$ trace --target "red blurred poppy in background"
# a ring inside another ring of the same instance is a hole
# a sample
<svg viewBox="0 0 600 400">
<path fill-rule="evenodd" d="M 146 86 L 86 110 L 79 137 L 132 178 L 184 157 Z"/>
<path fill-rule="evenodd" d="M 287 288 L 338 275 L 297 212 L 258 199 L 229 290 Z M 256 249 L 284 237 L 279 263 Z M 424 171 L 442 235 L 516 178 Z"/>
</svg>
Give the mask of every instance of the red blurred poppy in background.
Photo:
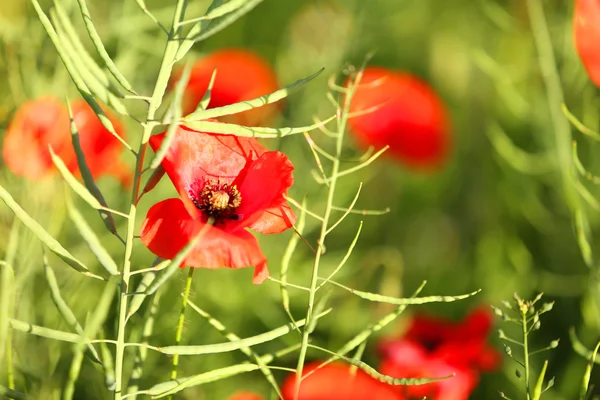
<svg viewBox="0 0 600 400">
<path fill-rule="evenodd" d="M 263 396 L 251 392 L 243 391 L 235 393 L 226 400 L 265 400 Z"/>
<path fill-rule="evenodd" d="M 55 173 L 56 171 L 49 152 L 48 145 L 58 155 L 73 174 L 79 175 L 76 155 L 72 146 L 69 115 L 66 107 L 53 97 L 42 97 L 24 103 L 16 112 L 7 129 L 3 146 L 3 155 L 6 166 L 16 175 L 33 180 L 39 180 Z M 72 103 L 73 117 L 79 132 L 80 142 L 87 163 L 95 179 L 107 174 L 117 177 L 125 187 L 131 183 L 132 174 L 119 159 L 123 146 L 102 124 L 88 104 L 81 100 Z M 107 113 L 118 134 L 124 139 L 124 130 L 120 122 Z"/>
<path fill-rule="evenodd" d="M 366 374 L 363 370 L 357 369 L 355 376 L 351 372 L 351 366 L 343 363 L 334 363 L 328 364 L 317 370 L 321 362 L 315 362 L 305 365 L 304 370 L 298 400 L 404 400 L 396 390 L 395 392 L 394 387 L 379 381 Z M 293 400 L 296 388 L 296 374 L 291 374 L 284 381 L 281 388 L 284 400 Z M 304 376 L 312 371 L 316 371 L 307 377 Z"/>
<path fill-rule="evenodd" d="M 279 88 L 275 73 L 269 64 L 255 53 L 242 49 L 223 49 L 210 54 L 198 60 L 193 67 L 185 93 L 183 108 L 184 114 L 188 114 L 194 111 L 206 92 L 215 67 L 217 71 L 208 108 L 215 108 L 253 99 L 274 92 Z M 246 126 L 267 125 L 277 111 L 278 102 L 236 114 L 220 117 L 221 121 Z"/>
<path fill-rule="evenodd" d="M 278 151 L 268 151 L 252 138 L 206 133 L 180 127 L 163 161 L 162 166 L 178 191 L 180 198 L 171 198 L 151 206 L 141 228 L 141 241 L 157 256 L 172 259 L 204 226 L 207 232 L 183 262 L 182 266 L 214 269 L 223 267 L 237 269 L 251 266 L 255 267 L 253 283 L 262 283 L 268 276 L 265 257 L 260 248 L 256 239 L 246 228 L 267 234 L 280 233 L 292 226 L 296 217 L 283 198 L 293 183 L 293 166 L 285 154 Z M 150 137 L 150 146 L 157 151 L 165 137 L 164 133 Z M 214 225 L 206 227 L 209 217 L 214 218 Z"/>
<path fill-rule="evenodd" d="M 397 386 L 404 396 L 419 398 L 426 396 L 439 400 L 466 400 L 478 384 L 480 372 L 491 371 L 497 368 L 501 361 L 501 355 L 497 350 L 487 344 L 487 339 L 492 327 L 493 315 L 488 309 L 480 308 L 473 310 L 460 324 L 436 317 L 421 315 L 415 316 L 405 334 L 400 338 L 383 341 L 380 346 L 383 359 L 379 372 L 394 377 L 441 377 L 456 374 L 453 378 L 419 386 Z"/>
<path fill-rule="evenodd" d="M 595 85 L 600 87 L 600 1 L 596 0 L 576 0 L 575 5 L 573 24 L 573 29 L 576 49 L 581 60 L 590 78 Z"/>
<path fill-rule="evenodd" d="M 388 145 L 387 155 L 412 168 L 423 170 L 432 170 L 441 166 L 447 160 L 450 144 L 449 123 L 445 106 L 433 89 L 420 79 L 407 73 L 390 70 L 379 67 L 369 67 L 364 70 L 364 74 L 351 101 L 350 112 L 356 114 L 348 122 L 360 146 L 365 147 L 373 146 L 378 150 Z"/>
</svg>

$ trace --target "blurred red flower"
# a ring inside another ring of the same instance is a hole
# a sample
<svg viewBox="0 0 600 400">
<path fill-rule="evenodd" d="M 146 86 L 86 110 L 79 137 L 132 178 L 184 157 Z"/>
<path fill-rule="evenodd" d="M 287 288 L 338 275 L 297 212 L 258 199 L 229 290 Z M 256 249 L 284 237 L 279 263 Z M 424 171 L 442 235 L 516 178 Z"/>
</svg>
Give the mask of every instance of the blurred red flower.
<svg viewBox="0 0 600 400">
<path fill-rule="evenodd" d="M 217 70 L 216 77 L 211 93 L 211 98 L 208 108 L 214 108 L 249 100 L 274 92 L 279 88 L 275 73 L 268 63 L 256 54 L 247 50 L 239 49 L 224 49 L 208 55 L 198 60 L 192 69 L 189 81 L 186 89 L 183 108 L 186 115 L 194 111 L 206 92 L 215 67 Z M 278 105 L 274 103 L 240 113 L 219 118 L 224 122 L 248 126 L 255 126 L 268 124 L 276 112 Z"/>
<path fill-rule="evenodd" d="M 293 166 L 286 155 L 278 151 L 267 151 L 255 139 L 200 132 L 180 127 L 163 161 L 162 166 L 178 191 L 180 198 L 171 198 L 151 206 L 141 228 L 141 240 L 155 255 L 172 259 L 207 223 L 209 217 L 214 218 L 214 225 L 206 228 L 207 232 L 182 264 L 197 268 L 214 269 L 224 267 L 236 269 L 251 266 L 255 267 L 253 283 L 262 283 L 268 276 L 266 259 L 255 238 L 246 228 L 267 234 L 280 233 L 293 225 L 296 217 L 285 201 L 284 195 L 293 183 Z M 150 144 L 156 152 L 165 137 L 164 133 L 150 137 Z"/>
<path fill-rule="evenodd" d="M 501 363 L 501 355 L 497 350 L 487 344 L 487 338 L 492 328 L 493 316 L 490 310 L 480 308 L 473 310 L 460 324 L 436 317 L 420 315 L 414 317 L 405 335 L 397 339 L 383 341 L 380 347 L 384 359 L 380 368 L 380 373 L 396 377 L 425 377 L 429 378 L 440 377 L 456 374 L 453 378 L 420 386 L 399 386 L 405 395 L 421 398 L 426 395 L 439 400 L 460 400 L 467 399 L 478 383 L 480 372 L 494 370 Z"/>
<path fill-rule="evenodd" d="M 226 400 L 265 400 L 263 396 L 251 392 L 243 391 L 235 393 Z"/>
<path fill-rule="evenodd" d="M 590 78 L 595 85 L 600 87 L 600 53 L 598 49 L 600 45 L 600 1 L 596 0 L 576 0 L 575 5 L 573 26 L 575 45 L 580 58 Z"/>
<path fill-rule="evenodd" d="M 79 174 L 76 157 L 71 141 L 69 116 L 66 107 L 53 97 L 42 97 L 24 103 L 16 112 L 7 129 L 3 146 L 3 157 L 8 168 L 16 175 L 25 177 L 32 180 L 42 179 L 56 172 L 47 146 L 52 146 L 53 151 L 60 156 L 70 171 L 76 175 Z M 123 149 L 121 143 L 105 129 L 89 105 L 82 100 L 71 103 L 73 115 L 79 133 L 80 143 L 88 165 L 94 177 L 98 178 L 107 174 L 116 176 L 125 186 L 131 182 L 132 174 L 118 158 Z M 124 138 L 124 130 L 118 120 L 107 113 L 118 134 Z"/>
<path fill-rule="evenodd" d="M 378 67 L 365 68 L 364 74 L 351 101 L 350 112 L 357 115 L 349 119 L 349 124 L 359 144 L 364 147 L 374 146 L 377 150 L 389 144 L 387 154 L 410 167 L 425 170 L 436 169 L 445 162 L 448 155 L 450 144 L 450 134 L 446 108 L 436 93 L 424 82 L 418 78 L 407 73 L 394 71 Z"/>
<path fill-rule="evenodd" d="M 358 368 L 355 375 L 351 374 L 350 365 L 339 363 L 328 364 L 317 370 L 309 376 L 305 377 L 308 373 L 314 371 L 322 362 L 314 362 L 305 366 L 298 400 L 399 400 L 403 399 L 393 387 L 371 377 Z M 284 381 L 281 388 L 284 400 L 293 400 L 296 388 L 296 374 L 291 374 Z"/>
</svg>

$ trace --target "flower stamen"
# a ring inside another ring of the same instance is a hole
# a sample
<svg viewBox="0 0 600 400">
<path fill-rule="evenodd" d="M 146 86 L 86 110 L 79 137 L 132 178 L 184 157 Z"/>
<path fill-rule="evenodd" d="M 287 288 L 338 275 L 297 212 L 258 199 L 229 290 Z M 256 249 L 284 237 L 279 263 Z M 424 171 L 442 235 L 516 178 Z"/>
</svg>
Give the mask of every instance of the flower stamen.
<svg viewBox="0 0 600 400">
<path fill-rule="evenodd" d="M 240 206 L 242 198 L 240 193 L 236 185 L 232 185 L 219 179 L 210 179 L 205 183 L 204 187 L 197 196 L 190 192 L 189 194 L 196 207 L 204 213 L 206 217 L 212 217 L 217 222 L 227 219 L 239 219 L 235 211 Z"/>
</svg>

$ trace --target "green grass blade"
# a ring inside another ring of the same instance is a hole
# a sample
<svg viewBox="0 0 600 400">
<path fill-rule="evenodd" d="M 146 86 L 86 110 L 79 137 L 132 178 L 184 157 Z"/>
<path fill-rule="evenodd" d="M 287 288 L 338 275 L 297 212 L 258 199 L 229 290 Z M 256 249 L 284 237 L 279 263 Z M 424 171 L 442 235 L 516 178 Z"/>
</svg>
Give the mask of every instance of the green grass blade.
<svg viewBox="0 0 600 400">
<path fill-rule="evenodd" d="M 90 250 L 96 257 L 100 263 L 110 275 L 119 275 L 120 273 L 116 264 L 116 263 L 109 253 L 102 244 L 98 237 L 94 232 L 85 219 L 77 209 L 67 194 L 67 210 L 69 217 L 73 224 L 87 244 Z"/>
<path fill-rule="evenodd" d="M 27 394 L 11 389 L 5 387 L 1 385 L 0 386 L 0 398 L 4 398 L 18 400 L 23 400 L 32 399 Z"/>
<path fill-rule="evenodd" d="M 307 83 L 315 78 L 323 72 L 324 67 L 315 73 L 305 78 L 299 80 L 287 86 L 272 93 L 261 96 L 254 99 L 220 107 L 213 108 L 208 110 L 198 110 L 190 114 L 183 119 L 187 121 L 202 120 L 211 118 L 215 118 L 239 113 L 256 108 L 279 101 L 287 97 L 292 93 L 298 90 Z"/>
<path fill-rule="evenodd" d="M 246 347 L 250 347 L 273 340 L 286 334 L 294 330 L 296 326 L 300 327 L 307 323 L 305 319 L 299 321 L 295 324 L 289 323 L 280 327 L 265 333 L 243 339 L 236 341 L 216 344 L 192 346 L 169 346 L 157 348 L 160 353 L 173 355 L 175 354 L 184 355 L 213 354 L 233 351 Z M 331 309 L 317 315 L 316 318 L 320 318 L 329 313 Z"/>
<path fill-rule="evenodd" d="M 5 353 L 9 332 L 8 330 L 9 326 L 8 321 L 12 314 L 12 309 L 14 302 L 15 289 L 14 284 L 14 271 L 12 267 L 9 263 L 2 262 L 0 265 L 0 342 L 0 362 L 4 361 L 4 351 Z"/>
<path fill-rule="evenodd" d="M 137 94 L 125 77 L 120 72 L 115 64 L 107 52 L 97 31 L 92 21 L 87 5 L 86 0 L 77 0 L 85 26 L 90 38 L 106 67 L 120 85 L 124 87 L 128 91 L 134 94 Z"/>
<path fill-rule="evenodd" d="M 66 262 L 70 266 L 77 271 L 87 276 L 97 279 L 103 280 L 105 279 L 90 272 L 86 266 L 69 252 L 41 226 L 33 219 L 29 215 L 26 211 L 21 208 L 7 191 L 0 185 L 0 197 L 23 224 L 45 245 L 54 253 Z"/>
<path fill-rule="evenodd" d="M 532 394 L 532 400 L 540 400 L 541 395 L 543 391 L 543 384 L 548 364 L 548 360 L 545 360 L 542 369 L 534 387 Z"/>
<path fill-rule="evenodd" d="M 335 115 L 321 122 L 306 126 L 293 128 L 289 127 L 279 128 L 257 127 L 246 127 L 233 124 L 208 121 L 183 121 L 182 125 L 194 130 L 204 132 L 208 132 L 222 134 L 227 134 L 244 137 L 269 138 L 278 138 L 295 134 L 311 131 L 318 128 L 335 119 Z"/>
<path fill-rule="evenodd" d="M 592 369 L 595 362 L 596 356 L 600 348 L 600 341 L 596 346 L 587 364 L 582 383 L 580 391 L 580 395 L 579 400 L 586 400 L 588 393 L 591 376 Z"/>
</svg>

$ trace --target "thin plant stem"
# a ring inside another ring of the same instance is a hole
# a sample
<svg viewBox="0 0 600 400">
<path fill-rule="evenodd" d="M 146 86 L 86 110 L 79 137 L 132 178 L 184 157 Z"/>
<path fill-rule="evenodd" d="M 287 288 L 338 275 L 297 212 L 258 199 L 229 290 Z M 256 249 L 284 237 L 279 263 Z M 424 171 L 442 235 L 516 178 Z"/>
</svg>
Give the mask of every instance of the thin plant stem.
<svg viewBox="0 0 600 400">
<path fill-rule="evenodd" d="M 164 52 L 155 86 L 149 104 L 138 152 L 136 158 L 136 165 L 131 200 L 131 205 L 128 217 L 128 223 L 125 252 L 120 290 L 120 296 L 115 364 L 115 385 L 114 400 L 121 400 L 124 389 L 122 386 L 127 312 L 128 295 L 127 293 L 129 284 L 135 224 L 141 177 L 144 165 L 144 158 L 152 131 L 156 124 L 155 119 L 156 113 L 161 104 L 164 93 L 167 87 L 179 45 L 180 30 L 175 28 L 184 16 L 188 0 L 178 0 L 173 17 L 172 27 Z"/>
<path fill-rule="evenodd" d="M 524 359 L 524 377 L 526 389 L 526 399 L 530 400 L 530 392 L 529 383 L 530 375 L 529 356 L 528 341 L 527 318 L 527 308 L 521 307 L 522 323 L 523 337 Z"/>
<path fill-rule="evenodd" d="M 185 313 L 192 284 L 193 276 L 195 268 L 189 267 L 188 275 L 186 280 L 184 292 L 182 301 L 181 310 L 179 315 L 176 333 L 175 338 L 175 344 L 176 346 L 180 344 L 185 320 Z M 173 357 L 172 364 L 170 379 L 173 380 L 177 378 L 177 369 L 179 361 L 179 355 L 175 354 Z M 173 398 L 170 395 L 169 399 Z"/>
<path fill-rule="evenodd" d="M 7 373 L 7 384 L 9 389 L 15 390 L 14 373 L 13 369 L 12 356 L 12 350 L 11 329 L 7 329 L 6 346 L 6 351 Z"/>
<path fill-rule="evenodd" d="M 319 275 L 319 270 L 320 262 L 323 251 L 325 239 L 328 233 L 329 221 L 332 212 L 337 180 L 339 174 L 341 153 L 342 154 L 344 134 L 352 95 L 363 73 L 359 71 L 355 84 L 350 87 L 349 94 L 345 97 L 343 110 L 337 110 L 338 126 L 338 133 L 336 137 L 336 148 L 335 158 L 332 162 L 331 180 L 328 189 L 327 200 L 321 226 L 310 284 L 310 288 L 308 306 L 306 318 L 306 324 L 302 331 L 302 338 L 301 345 L 296 372 L 296 384 L 294 400 L 298 400 L 299 396 L 302 374 L 308 346 L 309 338 L 312 329 L 314 329 L 312 322 Z"/>
</svg>

